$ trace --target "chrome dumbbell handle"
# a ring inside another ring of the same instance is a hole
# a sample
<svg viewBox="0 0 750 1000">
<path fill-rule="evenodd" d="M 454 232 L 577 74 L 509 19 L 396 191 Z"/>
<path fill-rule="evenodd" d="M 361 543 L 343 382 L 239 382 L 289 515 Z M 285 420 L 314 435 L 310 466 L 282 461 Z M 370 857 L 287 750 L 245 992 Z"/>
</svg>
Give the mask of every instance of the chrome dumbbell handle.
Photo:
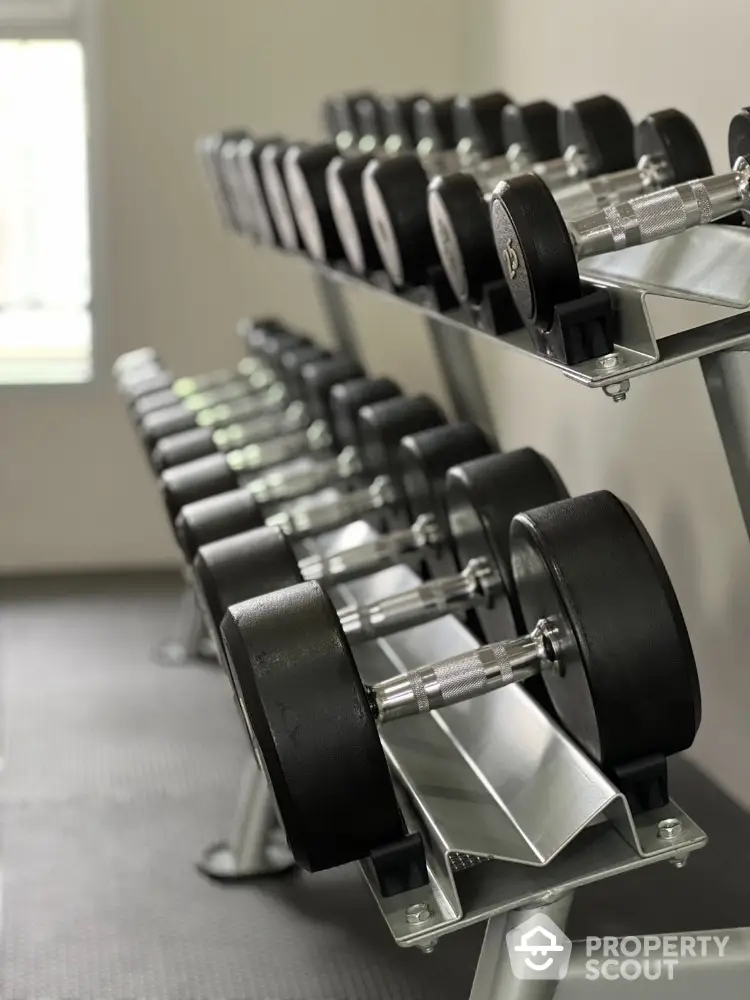
<svg viewBox="0 0 750 1000">
<path fill-rule="evenodd" d="M 399 494 L 395 486 L 388 476 L 377 477 L 367 488 L 342 495 L 333 500 L 322 500 L 318 503 L 299 503 L 286 510 L 270 515 L 266 520 L 267 525 L 277 527 L 293 540 L 297 540 L 334 529 L 368 514 L 392 505 L 398 501 Z"/>
<path fill-rule="evenodd" d="M 250 491 L 259 503 L 270 503 L 293 500 L 345 481 L 362 472 L 362 464 L 355 448 L 349 446 L 336 456 L 318 459 L 314 464 L 301 467 L 297 464 L 277 469 L 273 469 L 250 484 Z"/>
<path fill-rule="evenodd" d="M 450 613 L 461 613 L 471 608 L 489 604 L 497 588 L 493 586 L 495 575 L 488 559 L 475 559 L 460 573 L 428 582 L 410 590 L 370 604 L 341 609 L 340 618 L 343 629 L 350 643 L 368 641 L 431 621 Z"/>
<path fill-rule="evenodd" d="M 268 412 L 278 411 L 284 406 L 287 400 L 287 391 L 283 385 L 277 384 L 260 393 L 254 393 L 226 401 L 219 402 L 198 411 L 195 415 L 196 424 L 201 427 L 211 427 L 228 422 L 254 418 Z"/>
<path fill-rule="evenodd" d="M 374 685 L 370 690 L 371 703 L 377 722 L 382 723 L 443 708 L 527 679 L 554 666 L 554 660 L 549 657 L 556 647 L 554 628 L 551 622 L 543 620 L 526 636 L 491 644 L 439 662 L 424 666 Z"/>
<path fill-rule="evenodd" d="M 611 206 L 570 222 L 569 229 L 578 260 L 627 247 L 640 245 L 678 234 L 696 226 L 714 222 L 742 208 L 747 208 L 750 201 L 750 163 L 740 157 L 732 172 L 691 181 L 670 187 Z"/>
<path fill-rule="evenodd" d="M 308 426 L 309 419 L 306 407 L 301 401 L 295 401 L 282 411 L 265 413 L 242 422 L 229 424 L 216 430 L 213 436 L 214 442 L 219 450 L 228 451 L 243 447 L 248 444 L 302 430 Z"/>
<path fill-rule="evenodd" d="M 304 454 L 330 448 L 332 438 L 324 421 L 315 421 L 309 428 L 265 441 L 246 445 L 245 447 L 231 451 L 227 455 L 227 462 L 233 471 L 240 474 L 254 471 L 275 464 L 279 464 Z"/>
<path fill-rule="evenodd" d="M 355 578 L 380 571 L 393 565 L 405 553 L 430 547 L 434 549 L 438 548 L 445 542 L 433 515 L 422 515 L 411 527 L 379 536 L 374 540 L 329 556 L 312 555 L 302 559 L 299 564 L 302 575 L 305 580 L 318 582 L 325 587 L 343 583 Z"/>
</svg>

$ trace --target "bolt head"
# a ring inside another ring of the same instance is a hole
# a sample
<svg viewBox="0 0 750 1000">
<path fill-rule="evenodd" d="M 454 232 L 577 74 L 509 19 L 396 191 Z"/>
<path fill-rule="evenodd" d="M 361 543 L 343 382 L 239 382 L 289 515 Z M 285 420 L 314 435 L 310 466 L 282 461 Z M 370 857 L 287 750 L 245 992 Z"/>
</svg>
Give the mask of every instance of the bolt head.
<svg viewBox="0 0 750 1000">
<path fill-rule="evenodd" d="M 411 905 L 405 909 L 405 918 L 407 923 L 412 924 L 422 923 L 430 919 L 433 914 L 432 909 L 428 903 L 424 902 L 420 902 Z"/>
<path fill-rule="evenodd" d="M 683 831 L 683 824 L 678 818 L 666 818 L 658 823 L 658 835 L 659 839 L 670 841 L 679 839 Z"/>
</svg>

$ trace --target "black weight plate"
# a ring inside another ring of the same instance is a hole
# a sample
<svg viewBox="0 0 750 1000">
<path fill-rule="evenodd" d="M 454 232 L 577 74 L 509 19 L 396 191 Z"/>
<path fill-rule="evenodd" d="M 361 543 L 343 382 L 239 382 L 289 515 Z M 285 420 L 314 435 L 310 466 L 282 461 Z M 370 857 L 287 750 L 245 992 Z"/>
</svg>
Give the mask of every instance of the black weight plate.
<svg viewBox="0 0 750 1000">
<path fill-rule="evenodd" d="M 331 426 L 339 448 L 358 446 L 358 421 L 359 411 L 365 406 L 396 397 L 401 395 L 401 388 L 390 378 L 360 378 L 337 384 L 332 387 L 330 394 Z"/>
<path fill-rule="evenodd" d="M 268 343 L 280 339 L 295 343 L 299 338 L 287 326 L 275 317 L 268 316 L 241 321 L 238 332 L 244 342 L 246 352 L 251 355 L 263 355 Z"/>
<path fill-rule="evenodd" d="M 398 451 L 398 460 L 407 503 L 404 520 L 412 525 L 421 514 L 433 514 L 442 537 L 449 538 L 450 532 L 446 502 L 446 474 L 453 466 L 488 454 L 493 449 L 486 436 L 475 424 L 466 422 L 458 424 L 437 426 L 406 436 L 401 441 Z M 447 543 L 440 553 L 427 554 L 422 567 L 424 572 L 436 575 L 456 572 L 459 568 L 453 546 Z"/>
<path fill-rule="evenodd" d="M 157 391 L 142 394 L 133 402 L 132 411 L 135 417 L 140 420 L 148 414 L 159 410 L 181 405 L 182 401 L 181 397 L 171 388 L 164 388 Z"/>
<path fill-rule="evenodd" d="M 264 525 L 264 514 L 248 489 L 234 488 L 184 505 L 177 515 L 175 521 L 175 535 L 182 550 L 191 561 L 200 547 Z"/>
<path fill-rule="evenodd" d="M 580 294 L 580 283 L 575 253 L 566 225 L 549 189 L 540 178 L 532 174 L 523 174 L 500 183 L 493 193 L 491 207 L 492 226 L 496 248 L 508 286 L 521 318 L 528 324 L 547 332 L 553 326 L 555 305 L 577 298 Z"/>
<path fill-rule="evenodd" d="M 401 97 L 381 97 L 379 100 L 383 116 L 387 137 L 386 143 L 393 140 L 397 141 L 400 148 L 412 148 L 416 146 L 417 140 L 415 128 L 415 109 L 420 100 L 426 99 L 427 95 L 419 93 Z"/>
<path fill-rule="evenodd" d="M 344 158 L 337 158 L 329 165 L 326 176 L 327 189 L 336 228 L 348 263 L 355 273 L 361 275 L 382 269 L 382 262 L 375 240 L 367 213 L 362 184 L 363 176 L 367 167 L 374 159 L 371 153 Z"/>
<path fill-rule="evenodd" d="M 283 248 L 290 251 L 297 251 L 300 247 L 300 236 L 292 210 L 286 185 L 283 168 L 284 157 L 289 147 L 285 141 L 281 140 L 265 147 L 261 154 L 260 165 L 262 185 L 275 228 Z"/>
<path fill-rule="evenodd" d="M 287 349 L 282 352 L 279 363 L 280 377 L 286 386 L 292 399 L 298 399 L 303 394 L 303 386 L 301 378 L 302 367 L 309 362 L 331 357 L 330 352 L 314 344 L 308 344 L 303 346 L 291 349 Z"/>
<path fill-rule="evenodd" d="M 146 414 L 138 424 L 141 435 L 152 449 L 160 438 L 187 430 L 196 426 L 195 413 L 191 412 L 184 402 Z"/>
<path fill-rule="evenodd" d="M 193 562 L 194 577 L 216 635 L 227 610 L 239 602 L 302 582 L 298 564 L 293 550 L 285 535 L 279 529 L 264 526 L 223 538 L 200 547 Z"/>
<path fill-rule="evenodd" d="M 433 236 L 446 276 L 457 299 L 462 302 L 481 303 L 485 287 L 490 282 L 501 280 L 503 275 L 495 244 L 488 204 L 476 180 L 470 174 L 458 172 L 433 179 L 428 188 L 428 208 Z"/>
<path fill-rule="evenodd" d="M 330 425 L 332 418 L 330 402 L 330 394 L 333 387 L 337 384 L 364 377 L 365 373 L 360 364 L 344 353 L 340 353 L 331 358 L 308 362 L 303 367 L 300 374 L 303 387 L 302 398 L 308 408 L 311 418 L 324 420 Z"/>
<path fill-rule="evenodd" d="M 214 454 L 217 450 L 212 429 L 200 427 L 195 428 L 162 438 L 157 442 L 152 452 L 152 463 L 154 468 L 160 472 L 170 467 L 186 463 L 205 456 Z"/>
<path fill-rule="evenodd" d="M 288 151 L 284 161 L 285 179 L 296 222 L 305 248 L 313 259 L 322 262 L 334 263 L 344 259 L 344 251 L 335 225 L 326 183 L 326 172 L 330 163 L 339 157 L 339 151 L 334 143 L 311 146 L 305 149 L 295 145 Z"/>
<path fill-rule="evenodd" d="M 666 109 L 647 116 L 635 128 L 635 154 L 637 162 L 644 156 L 653 157 L 667 162 L 672 175 L 669 183 L 676 184 L 707 176 L 713 173 L 710 157 L 697 127 L 689 117 L 676 109 Z"/>
<path fill-rule="evenodd" d="M 426 394 L 407 397 L 399 396 L 366 406 L 360 409 L 357 421 L 358 433 L 358 444 L 365 472 L 369 479 L 382 474 L 398 478 L 400 470 L 397 458 L 398 448 L 402 437 L 447 423 L 445 415 L 438 405 Z"/>
<path fill-rule="evenodd" d="M 419 285 L 425 281 L 429 267 L 440 262 L 430 228 L 427 201 L 428 176 L 420 159 L 415 154 L 405 153 L 386 160 L 373 160 L 365 169 L 362 180 L 364 197 L 369 221 L 382 262 L 391 281 L 398 287 Z"/>
<path fill-rule="evenodd" d="M 728 133 L 728 144 L 730 164 L 732 168 L 739 157 L 745 157 L 750 163 L 750 107 L 744 107 L 731 120 Z M 750 223 L 750 211 L 744 209 L 741 213 L 746 225 Z"/>
<path fill-rule="evenodd" d="M 700 693 L 696 667 L 686 627 L 667 572 L 643 525 L 629 508 L 609 492 L 601 491 L 526 512 L 514 520 L 511 530 L 512 566 L 522 615 L 527 629 L 543 618 L 557 622 L 563 652 L 560 676 L 548 670 L 542 676 L 561 724 L 606 771 L 655 755 L 676 753 L 692 745 L 700 720 Z"/>
<path fill-rule="evenodd" d="M 235 690 L 255 748 L 273 790 L 289 844 L 296 861 L 307 871 L 325 870 L 366 856 L 374 849 L 402 839 L 404 827 L 387 764 L 367 696 L 332 603 L 317 583 L 303 583 L 233 606 L 224 618 L 221 631 Z"/>
<path fill-rule="evenodd" d="M 230 467 L 225 455 L 216 453 L 166 470 L 160 475 L 160 486 L 170 517 L 174 519 L 182 507 L 189 503 L 220 493 L 237 488 L 238 482 L 236 474 Z"/>
<path fill-rule="evenodd" d="M 131 409 L 139 399 L 152 393 L 170 389 L 175 379 L 174 375 L 171 371 L 165 370 L 156 372 L 131 382 L 130 379 L 121 386 L 121 390 L 124 394 Z"/>
<path fill-rule="evenodd" d="M 382 106 L 378 98 L 375 94 L 362 95 L 356 100 L 354 108 L 354 119 L 356 134 L 359 141 L 360 148 L 365 148 L 363 140 L 371 147 L 382 146 L 386 136 L 386 126 Z"/>
<path fill-rule="evenodd" d="M 557 106 L 547 101 L 538 101 L 524 105 L 510 104 L 503 110 L 502 119 L 503 142 L 507 148 L 517 144 L 533 162 L 542 162 L 558 158 L 561 154 L 558 132 L 558 118 L 559 112 Z"/>
<path fill-rule="evenodd" d="M 607 95 L 599 95 L 576 102 L 560 112 L 560 144 L 563 150 L 573 146 L 588 159 L 588 176 L 595 176 L 627 169 L 635 166 L 634 139 L 633 124 L 629 114 L 621 102 Z"/>
<path fill-rule="evenodd" d="M 253 189 L 264 213 L 264 222 L 268 228 L 265 235 L 268 239 L 270 244 L 277 246 L 281 244 L 280 238 L 275 225 L 264 186 L 261 168 L 261 158 L 264 149 L 278 143 L 281 138 L 277 135 L 251 140 L 249 147 L 243 142 L 243 147 L 247 152 L 247 168 L 251 175 L 251 181 Z"/>
<path fill-rule="evenodd" d="M 502 125 L 502 115 L 504 108 L 512 102 L 508 96 L 501 92 L 494 92 L 472 97 L 461 95 L 456 98 L 453 105 L 453 121 L 454 133 L 457 139 L 470 139 L 475 150 L 484 158 L 500 156 L 504 153 L 507 147 L 504 140 Z"/>
<path fill-rule="evenodd" d="M 510 528 L 513 518 L 520 513 L 567 497 L 567 492 L 557 472 L 548 460 L 532 449 L 524 448 L 504 454 L 493 454 L 455 465 L 446 476 L 446 503 L 449 528 L 459 567 L 464 568 L 472 559 L 489 557 L 502 583 L 503 592 L 491 608 L 479 609 L 477 614 L 485 640 L 490 641 L 512 637 L 523 633 L 525 627 L 518 603 L 511 569 Z"/>
<path fill-rule="evenodd" d="M 454 124 L 453 112 L 455 96 L 436 100 L 431 98 L 421 98 L 414 104 L 414 127 L 417 145 L 423 140 L 429 140 L 431 151 L 447 150 L 455 148 L 457 140 Z"/>
</svg>

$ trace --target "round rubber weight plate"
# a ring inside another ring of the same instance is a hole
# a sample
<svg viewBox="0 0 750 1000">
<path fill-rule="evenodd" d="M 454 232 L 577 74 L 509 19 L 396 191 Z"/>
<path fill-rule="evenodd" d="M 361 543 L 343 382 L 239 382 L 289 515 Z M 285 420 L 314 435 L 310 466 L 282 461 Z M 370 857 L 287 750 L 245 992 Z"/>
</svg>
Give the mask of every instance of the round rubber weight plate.
<svg viewBox="0 0 750 1000">
<path fill-rule="evenodd" d="M 295 252 L 300 246 L 300 237 L 291 207 L 283 175 L 283 158 L 289 146 L 282 141 L 267 146 L 261 153 L 260 164 L 262 185 L 269 208 L 274 226 L 284 249 Z"/>
<path fill-rule="evenodd" d="M 487 455 L 491 450 L 491 445 L 486 436 L 476 425 L 466 422 L 461 424 L 438 426 L 404 437 L 399 447 L 398 457 L 407 503 L 405 519 L 408 524 L 414 523 L 421 514 L 430 514 L 434 516 L 441 534 L 447 538 L 449 534 L 449 522 L 445 504 L 446 475 L 450 469 L 458 464 Z M 426 556 L 424 569 L 431 574 L 455 573 L 458 568 L 453 546 L 447 545 L 440 554 L 430 552 Z"/>
<path fill-rule="evenodd" d="M 486 284 L 502 279 L 502 270 L 495 245 L 488 204 L 474 177 L 465 173 L 455 173 L 432 180 L 428 193 L 428 207 L 433 235 L 443 268 L 456 298 L 462 302 L 481 303 Z"/>
<path fill-rule="evenodd" d="M 589 164 L 588 176 L 592 176 L 619 171 L 635 166 L 634 131 L 630 115 L 621 103 L 608 95 L 599 95 L 594 97 L 576 102 L 561 113 L 560 125 L 561 145 L 565 148 L 574 146 L 587 157 Z"/>
<path fill-rule="evenodd" d="M 357 448 L 358 442 L 358 433 L 357 424 L 360 410 L 365 406 L 403 395 L 400 388 L 391 378 L 360 378 L 337 384 L 332 387 L 330 394 L 330 404 L 332 428 L 339 446 L 343 448 L 349 446 Z"/>
<path fill-rule="evenodd" d="M 160 439 L 153 448 L 152 461 L 154 466 L 158 471 L 162 471 L 170 467 L 186 463 L 205 456 L 213 454 L 217 451 L 212 429 L 199 427 L 195 427 L 186 431 Z"/>
<path fill-rule="evenodd" d="M 548 460 L 532 449 L 526 448 L 503 454 L 494 454 L 457 465 L 448 472 L 446 479 L 446 502 L 449 527 L 459 566 L 464 568 L 472 558 L 489 558 L 499 575 L 504 590 L 491 608 L 480 608 L 477 614 L 486 642 L 520 635 L 525 629 L 516 594 L 511 565 L 510 529 L 513 518 L 519 513 L 566 498 L 567 491 L 557 472 Z"/>
<path fill-rule="evenodd" d="M 643 156 L 654 157 L 666 161 L 672 173 L 670 183 L 676 184 L 711 175 L 713 171 L 709 155 L 699 131 L 691 119 L 680 111 L 673 109 L 667 109 L 647 116 L 635 128 L 635 152 L 637 161 Z"/>
<path fill-rule="evenodd" d="M 333 263 L 344 258 L 344 252 L 334 222 L 326 185 L 326 168 L 338 155 L 338 149 L 334 143 L 326 143 L 305 148 L 293 146 L 287 153 L 284 163 L 286 185 L 298 228 L 305 248 L 310 256 L 317 261 Z"/>
<path fill-rule="evenodd" d="M 384 266 L 391 280 L 397 287 L 419 285 L 426 279 L 428 268 L 439 260 L 430 227 L 427 206 L 428 176 L 419 158 L 414 154 L 407 153 L 382 161 L 373 161 L 365 170 L 363 176 L 363 190 L 370 225 Z"/>
<path fill-rule="evenodd" d="M 383 474 L 388 475 L 397 480 L 400 473 L 400 467 L 397 460 L 398 448 L 403 437 L 446 423 L 445 414 L 429 396 L 421 394 L 410 397 L 399 396 L 363 407 L 359 412 L 358 421 L 359 446 L 365 472 L 370 478 Z"/>
<path fill-rule="evenodd" d="M 575 253 L 566 225 L 549 189 L 540 178 L 532 174 L 524 174 L 500 183 L 492 194 L 491 215 L 495 245 L 508 286 L 523 322 L 547 332 L 553 324 L 555 305 L 579 297 L 580 283 Z"/>
<path fill-rule="evenodd" d="M 549 670 L 542 675 L 561 724 L 606 771 L 657 754 L 669 755 L 685 749 L 693 742 L 700 720 L 700 693 L 696 667 L 687 630 L 673 589 L 661 559 L 638 518 L 610 492 L 597 492 L 526 512 L 515 520 L 511 529 L 512 564 L 523 620 L 530 629 L 543 617 L 559 623 L 563 653 L 561 676 Z"/>
<path fill-rule="evenodd" d="M 730 123 L 728 137 L 728 142 L 730 165 L 732 169 L 738 157 L 745 157 L 750 163 L 750 108 L 746 107 L 733 117 Z M 750 211 L 742 210 L 741 214 L 746 225 L 750 224 Z"/>
<path fill-rule="evenodd" d="M 330 358 L 308 362 L 301 370 L 301 382 L 303 387 L 302 398 L 306 404 L 312 419 L 322 419 L 330 424 L 332 417 L 330 402 L 330 394 L 333 387 L 338 384 L 364 377 L 365 373 L 361 365 L 352 358 L 341 352 Z"/>
<path fill-rule="evenodd" d="M 539 101 L 524 105 L 510 104 L 503 110 L 502 121 L 503 138 L 506 146 L 519 145 L 532 162 L 541 162 L 557 158 L 562 152 L 558 132 L 558 118 L 559 112 L 557 106 L 547 101 Z"/>
<path fill-rule="evenodd" d="M 165 470 L 160 477 L 161 488 L 170 516 L 175 518 L 183 506 L 213 495 L 237 488 L 238 484 L 237 476 L 229 466 L 226 456 L 222 454 L 214 454 Z"/>
<path fill-rule="evenodd" d="M 177 515 L 175 522 L 175 532 L 179 545 L 190 561 L 201 546 L 262 526 L 264 522 L 264 516 L 261 509 L 247 489 L 236 488 L 185 505 Z"/>
<path fill-rule="evenodd" d="M 181 398 L 170 388 L 166 388 L 161 390 L 153 392 L 140 396 L 134 403 L 132 408 L 134 413 L 138 419 L 142 419 L 148 414 L 164 409 L 177 406 L 182 404 Z"/>
<path fill-rule="evenodd" d="M 196 426 L 195 414 L 190 411 L 184 404 L 180 404 L 155 411 L 144 416 L 140 423 L 140 432 L 142 436 L 148 443 L 153 448 L 158 440 L 164 437 L 188 430 Z"/>
<path fill-rule="evenodd" d="M 214 628 L 217 632 L 226 613 L 233 604 L 302 582 L 298 564 L 292 547 L 282 532 L 276 528 L 263 526 L 212 542 L 199 548 L 193 563 L 194 576 Z"/>
<path fill-rule="evenodd" d="M 382 260 L 378 251 L 367 213 L 362 186 L 362 179 L 366 168 L 373 159 L 371 153 L 347 158 L 338 158 L 329 165 L 326 178 L 328 193 L 334 220 L 348 263 L 355 273 L 361 275 L 382 269 Z"/>
<path fill-rule="evenodd" d="M 223 620 L 222 634 L 235 690 L 259 758 L 269 778 L 292 853 L 299 864 L 308 871 L 323 870 L 365 857 L 375 848 L 403 837 L 404 828 L 382 746 L 364 689 L 333 605 L 317 583 L 303 583 L 233 606 Z"/>
</svg>

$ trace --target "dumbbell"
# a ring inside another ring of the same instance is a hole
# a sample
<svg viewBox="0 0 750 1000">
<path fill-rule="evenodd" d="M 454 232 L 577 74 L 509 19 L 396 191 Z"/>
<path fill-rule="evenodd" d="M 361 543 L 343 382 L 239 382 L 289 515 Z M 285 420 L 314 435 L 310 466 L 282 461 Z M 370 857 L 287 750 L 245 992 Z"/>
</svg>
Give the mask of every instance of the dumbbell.
<svg viewBox="0 0 750 1000">
<path fill-rule="evenodd" d="M 562 215 L 568 219 L 643 192 L 704 175 L 711 170 L 710 160 L 702 139 L 693 122 L 679 111 L 668 109 L 649 116 L 639 123 L 634 132 L 635 167 L 592 176 L 584 181 L 551 188 Z M 433 232 L 445 270 L 454 292 L 460 301 L 480 304 L 486 285 L 501 280 L 503 272 L 496 248 L 488 206 L 495 186 L 502 178 L 496 177 L 490 189 L 466 174 L 456 174 L 434 181 L 429 196 L 430 212 Z M 564 133 L 570 118 L 564 115 L 561 120 L 561 145 L 571 148 Z M 582 156 L 583 164 L 592 164 L 591 156 Z M 540 176 L 545 179 L 544 171 L 538 170 Z"/>
<path fill-rule="evenodd" d="M 613 781 L 636 762 L 666 758 L 692 745 L 700 720 L 700 689 L 689 637 L 672 585 L 654 545 L 635 513 L 609 492 L 598 492 L 560 501 L 519 514 L 512 521 L 508 546 L 511 580 L 525 632 L 369 686 L 362 683 L 342 625 L 330 599 L 318 583 L 306 582 L 232 606 L 221 624 L 224 653 L 255 752 L 272 787 L 291 850 L 301 867 L 314 872 L 362 858 L 405 837 L 405 829 L 378 729 L 390 722 L 452 706 L 533 677 L 541 677 L 562 727 Z M 491 725 L 492 701 L 477 718 L 477 725 Z"/>
<path fill-rule="evenodd" d="M 600 254 L 652 242 L 732 215 L 740 209 L 746 221 L 750 210 L 750 109 L 746 108 L 732 118 L 729 129 L 729 154 L 733 169 L 728 173 L 697 178 L 622 202 L 576 219 L 565 221 L 548 187 L 535 175 L 522 175 L 500 183 L 492 197 L 491 216 L 496 248 L 508 285 L 522 320 L 529 326 L 548 332 L 554 323 L 556 306 L 581 297 L 578 261 Z"/>
<path fill-rule="evenodd" d="M 493 163 L 504 146 L 501 127 L 503 110 L 510 104 L 509 98 L 500 92 L 476 98 L 437 103 L 420 101 L 415 108 L 415 127 L 422 135 L 415 151 L 370 164 L 363 173 L 362 186 L 366 210 L 382 264 L 394 285 L 406 288 L 426 283 L 431 270 L 441 264 L 431 230 L 426 196 L 430 179 L 476 163 L 484 151 Z M 559 155 L 557 136 L 557 109 L 546 101 L 519 108 L 519 120 L 534 159 L 542 159 Z M 462 137 L 458 129 L 464 129 L 471 134 Z"/>
<path fill-rule="evenodd" d="M 711 171 L 711 163 L 704 143 L 694 123 L 679 111 L 668 109 L 647 116 L 634 129 L 630 158 L 636 166 L 623 167 L 624 142 L 607 148 L 608 156 L 595 158 L 571 141 L 578 135 L 588 135 L 585 114 L 579 122 L 570 113 L 560 116 L 560 146 L 577 154 L 566 153 L 574 179 L 583 168 L 589 177 L 576 183 L 560 183 L 559 173 L 551 171 L 558 183 L 550 186 L 563 217 L 569 219 L 648 191 L 703 176 Z M 493 190 L 503 177 L 496 174 L 486 179 L 459 173 L 434 180 L 428 196 L 433 232 L 443 265 L 454 292 L 460 301 L 481 304 L 486 285 L 502 279 L 502 270 L 495 245 L 489 209 Z M 545 164 L 540 164 L 535 171 L 546 181 Z M 590 136 L 601 144 L 607 133 Z M 576 127 L 571 135 L 569 129 L 574 122 Z M 602 172 L 594 172 L 595 162 Z"/>
<path fill-rule="evenodd" d="M 166 504 L 173 517 L 176 537 L 184 552 L 192 559 L 199 546 L 270 522 L 294 540 L 330 530 L 362 517 L 373 517 L 393 528 L 411 523 L 403 480 L 399 449 L 403 438 L 446 425 L 445 414 L 428 396 L 403 397 L 399 395 L 360 408 L 349 415 L 355 426 L 355 461 L 342 473 L 342 485 L 356 487 L 333 498 L 313 495 L 284 505 L 273 504 L 269 507 L 258 502 L 251 477 L 245 485 L 192 501 L 189 495 L 197 493 L 193 470 L 186 483 L 176 467 L 162 476 Z"/>
<path fill-rule="evenodd" d="M 266 145 L 260 156 L 260 171 L 262 187 L 270 213 L 274 223 L 280 247 L 289 251 L 299 252 L 303 245 L 297 222 L 291 204 L 285 164 L 288 155 L 295 160 L 305 147 L 302 143 L 291 143 L 280 137 Z M 357 139 L 353 108 L 356 100 L 367 95 L 363 93 L 353 93 L 327 99 L 324 103 L 324 121 L 331 143 L 319 146 L 333 150 L 333 155 L 347 153 Z"/>
<path fill-rule="evenodd" d="M 276 528 L 262 527 L 200 547 L 193 562 L 193 573 L 213 628 L 218 629 L 224 614 L 232 604 L 304 581 L 316 581 L 327 591 L 332 585 L 394 565 L 409 550 L 432 562 L 422 569 L 426 582 L 413 589 L 369 605 L 347 607 L 338 612 L 342 627 L 351 644 L 373 640 L 451 614 L 463 615 L 472 612 L 471 625 L 482 636 L 514 634 L 520 624 L 511 589 L 508 544 L 510 522 L 518 512 L 568 496 L 557 472 L 543 457 L 529 448 L 503 455 L 489 453 L 487 442 L 472 424 L 439 428 L 405 439 L 400 450 L 406 484 L 415 470 L 429 486 L 429 503 L 422 488 L 407 497 L 411 518 L 425 523 L 414 530 L 410 548 L 390 544 L 388 535 L 372 542 L 373 550 L 382 539 L 377 563 L 325 574 L 321 570 L 325 563 L 305 558 L 298 561 L 287 537 Z M 432 436 L 430 461 L 426 461 L 419 440 Z M 427 505 L 432 508 L 428 514 L 419 512 Z M 457 454 L 467 459 L 455 464 Z M 336 554 L 327 563 L 336 565 Z"/>
<path fill-rule="evenodd" d="M 196 153 L 201 163 L 213 197 L 215 205 L 225 225 L 239 235 L 255 235 L 256 222 L 253 210 L 255 206 L 248 199 L 248 192 L 245 187 L 244 179 L 237 170 L 235 164 L 235 155 L 237 148 L 242 142 L 251 140 L 247 128 L 233 128 L 221 132 L 208 134 L 199 138 L 196 144 Z"/>
<path fill-rule="evenodd" d="M 257 380 L 263 387 L 254 387 L 247 376 L 237 378 L 180 400 L 177 404 L 161 406 L 149 412 L 140 412 L 143 408 L 136 405 L 136 426 L 148 448 L 153 452 L 159 440 L 197 427 L 214 429 L 240 421 L 249 421 L 260 416 L 273 414 L 280 418 L 279 433 L 284 429 L 288 404 L 299 383 L 298 366 L 314 359 L 327 356 L 327 352 L 310 344 L 297 336 L 288 339 L 272 338 L 263 356 L 261 372 Z M 139 404 L 149 405 L 149 400 L 138 400 Z"/>
</svg>

